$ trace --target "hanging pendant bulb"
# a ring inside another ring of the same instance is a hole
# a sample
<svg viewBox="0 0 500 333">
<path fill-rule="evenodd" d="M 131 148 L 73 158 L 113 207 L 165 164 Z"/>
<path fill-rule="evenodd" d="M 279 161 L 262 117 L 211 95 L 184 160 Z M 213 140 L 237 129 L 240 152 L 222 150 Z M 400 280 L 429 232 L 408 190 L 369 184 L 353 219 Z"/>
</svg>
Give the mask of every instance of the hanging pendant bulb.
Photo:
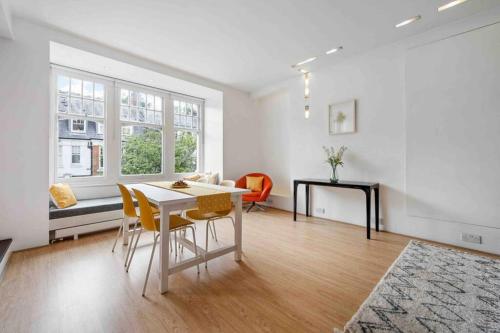
<svg viewBox="0 0 500 333">
<path fill-rule="evenodd" d="M 304 113 L 305 119 L 308 119 L 310 115 L 309 97 L 310 93 L 309 84 L 310 77 L 308 76 L 311 75 L 307 72 L 305 73 L 304 74 L 304 92 L 305 106 Z"/>
</svg>

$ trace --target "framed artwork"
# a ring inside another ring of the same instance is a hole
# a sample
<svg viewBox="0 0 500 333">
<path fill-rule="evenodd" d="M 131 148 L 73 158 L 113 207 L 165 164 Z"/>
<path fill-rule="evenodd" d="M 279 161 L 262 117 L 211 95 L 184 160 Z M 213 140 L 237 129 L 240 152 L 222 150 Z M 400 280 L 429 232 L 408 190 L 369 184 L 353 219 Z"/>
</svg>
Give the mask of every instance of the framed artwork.
<svg viewBox="0 0 500 333">
<path fill-rule="evenodd" d="M 329 105 L 329 134 L 332 135 L 350 133 L 354 133 L 356 130 L 356 114 L 356 100 L 353 100 L 348 101 Z"/>
</svg>

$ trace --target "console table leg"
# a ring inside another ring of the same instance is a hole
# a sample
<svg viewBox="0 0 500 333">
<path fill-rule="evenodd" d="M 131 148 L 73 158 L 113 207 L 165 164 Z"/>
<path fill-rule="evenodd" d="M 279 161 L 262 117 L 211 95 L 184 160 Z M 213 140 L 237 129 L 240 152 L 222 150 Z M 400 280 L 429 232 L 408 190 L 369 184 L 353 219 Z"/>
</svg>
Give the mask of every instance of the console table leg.
<svg viewBox="0 0 500 333">
<path fill-rule="evenodd" d="M 297 190 L 298 184 L 294 182 L 293 199 L 294 200 L 293 205 L 293 217 L 294 221 L 296 221 L 297 215 Z"/>
<path fill-rule="evenodd" d="M 366 197 L 366 214 L 367 222 L 366 227 L 367 239 L 370 239 L 371 237 L 370 233 L 371 231 L 371 225 L 370 221 L 371 217 L 371 190 L 369 189 L 365 191 Z"/>
<path fill-rule="evenodd" d="M 310 203 L 310 185 L 307 184 L 305 187 L 306 205 L 306 216 L 310 216 L 310 211 L 309 213 L 310 206 L 309 201 Z"/>
<path fill-rule="evenodd" d="M 379 229 L 379 188 L 375 188 L 374 191 L 375 209 L 375 214 L 376 230 L 378 233 Z"/>
</svg>

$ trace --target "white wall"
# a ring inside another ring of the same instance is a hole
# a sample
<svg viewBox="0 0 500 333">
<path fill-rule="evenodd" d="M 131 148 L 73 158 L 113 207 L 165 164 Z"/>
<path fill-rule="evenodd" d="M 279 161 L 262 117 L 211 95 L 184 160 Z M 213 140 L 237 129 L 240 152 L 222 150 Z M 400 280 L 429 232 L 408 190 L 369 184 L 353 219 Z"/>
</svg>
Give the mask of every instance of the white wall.
<svg viewBox="0 0 500 333">
<path fill-rule="evenodd" d="M 49 42 L 53 41 L 101 55 L 222 91 L 224 95 L 224 169 L 225 177 L 236 177 L 259 165 L 258 156 L 252 137 L 256 127 L 256 118 L 251 115 L 252 103 L 247 94 L 229 87 L 113 49 L 58 31 L 22 20 L 16 18 L 13 23 L 16 41 L 0 39 L 0 113 L 3 124 L 0 134 L 0 206 L 0 238 L 14 238 L 13 250 L 48 244 L 48 221 L 49 151 Z"/>
<path fill-rule="evenodd" d="M 329 178 L 329 166 L 323 162 L 325 157 L 321 146 L 349 146 L 345 158 L 345 167 L 340 170 L 340 179 L 381 182 L 381 214 L 384 230 L 500 254 L 500 221 L 494 228 L 408 216 L 406 208 L 405 171 L 406 139 L 405 79 L 405 61 L 408 48 L 440 39 L 500 20 L 500 11 L 497 10 L 443 27 L 393 45 L 386 46 L 344 62 L 336 66 L 311 73 L 311 116 L 309 120 L 304 119 L 303 80 L 299 75 L 294 79 L 277 85 L 278 92 L 265 97 L 258 97 L 258 106 L 259 119 L 265 140 L 261 146 L 263 158 L 263 171 L 268 171 L 276 183 L 278 195 L 272 195 L 272 205 L 291 211 L 292 205 L 291 191 L 293 179 L 306 177 Z M 312 190 L 312 215 L 359 225 L 365 225 L 364 195 L 361 191 L 322 188 L 318 187 Z M 328 104 L 339 102 L 353 98 L 357 99 L 357 133 L 333 136 L 328 136 Z M 484 244 L 476 245 L 460 241 L 460 232 L 468 232 L 482 235 Z M 299 211 L 304 212 L 304 188 L 299 188 Z M 276 119 L 289 119 L 283 130 L 275 130 L 281 125 Z M 325 214 L 318 213 L 317 208 L 326 208 Z M 264 96 L 257 91 L 253 96 Z M 262 91 L 273 91 L 269 87 Z M 279 158 L 274 158 L 279 151 Z"/>
</svg>

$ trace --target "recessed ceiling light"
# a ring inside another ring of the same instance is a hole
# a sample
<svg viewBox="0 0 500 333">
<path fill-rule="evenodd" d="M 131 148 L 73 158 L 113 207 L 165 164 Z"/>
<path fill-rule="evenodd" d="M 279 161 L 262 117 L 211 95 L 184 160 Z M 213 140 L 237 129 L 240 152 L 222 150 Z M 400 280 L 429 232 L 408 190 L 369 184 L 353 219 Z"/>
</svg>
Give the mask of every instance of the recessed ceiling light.
<svg viewBox="0 0 500 333">
<path fill-rule="evenodd" d="M 412 17 L 397 24 L 394 26 L 397 28 L 407 25 L 416 21 L 420 19 L 421 19 L 421 15 L 417 15 L 417 16 Z"/>
<path fill-rule="evenodd" d="M 297 67 L 311 62 L 317 59 L 317 57 L 313 57 L 309 58 L 292 66 L 293 67 Z"/>
<path fill-rule="evenodd" d="M 326 53 L 327 55 L 335 53 L 343 49 L 343 47 L 341 46 L 334 48 L 328 51 L 326 51 Z"/>
<path fill-rule="evenodd" d="M 456 1 L 452 1 L 438 8 L 438 12 L 440 12 L 448 9 L 455 6 L 463 3 L 467 1 L 468 0 L 454 0 Z"/>
</svg>

